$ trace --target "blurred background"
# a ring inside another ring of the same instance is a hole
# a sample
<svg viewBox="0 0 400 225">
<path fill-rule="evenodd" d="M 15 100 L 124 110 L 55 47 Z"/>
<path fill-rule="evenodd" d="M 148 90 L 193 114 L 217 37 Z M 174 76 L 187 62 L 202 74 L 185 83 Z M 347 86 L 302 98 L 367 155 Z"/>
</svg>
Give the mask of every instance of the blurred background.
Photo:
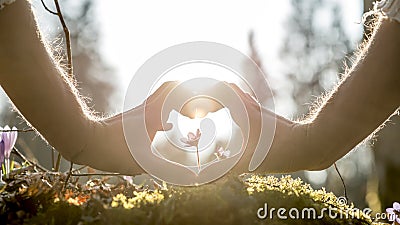
<svg viewBox="0 0 400 225">
<path fill-rule="evenodd" d="M 276 113 L 291 119 L 300 118 L 308 112 L 310 105 L 321 94 L 330 90 L 340 77 L 345 68 L 344 63 L 351 65 L 350 57 L 359 44 L 365 38 L 366 32 L 361 22 L 362 13 L 371 8 L 372 4 L 370 0 L 287 0 L 275 1 L 269 0 L 235 1 L 223 0 L 215 1 L 207 0 L 199 2 L 173 0 L 169 1 L 123 1 L 64 0 L 59 2 L 71 32 L 74 68 L 80 91 L 87 99 L 89 105 L 101 115 L 111 115 L 122 111 L 124 94 L 132 77 L 138 68 L 149 58 L 161 50 L 176 44 L 191 41 L 210 41 L 222 43 L 237 49 L 250 56 L 263 70 L 273 90 L 276 109 Z M 359 208 L 368 207 L 377 212 L 392 205 L 393 201 L 400 201 L 400 192 L 396 190 L 400 185 L 398 177 L 400 173 L 400 155 L 398 150 L 400 135 L 399 117 L 395 116 L 373 141 L 369 141 L 360 145 L 337 163 L 346 184 L 349 199 Z M 46 39 L 54 48 L 55 54 L 62 54 L 64 42 L 62 29 L 57 17 L 45 11 L 39 0 L 32 0 L 40 26 Z M 31 160 L 37 161 L 51 170 L 52 164 L 52 149 L 39 137 L 32 133 L 20 133 L 16 146 Z M 338 195 L 343 195 L 344 190 L 340 178 L 333 167 L 322 171 L 305 171 L 292 174 L 312 184 L 314 188 L 324 187 Z M 1 90 L 0 103 L 0 127 L 7 124 L 23 128 L 28 127 L 14 111 L 5 94 Z M 54 1 L 46 0 L 48 8 L 54 9 Z M 64 160 L 61 166 L 64 171 L 69 165 Z"/>
</svg>

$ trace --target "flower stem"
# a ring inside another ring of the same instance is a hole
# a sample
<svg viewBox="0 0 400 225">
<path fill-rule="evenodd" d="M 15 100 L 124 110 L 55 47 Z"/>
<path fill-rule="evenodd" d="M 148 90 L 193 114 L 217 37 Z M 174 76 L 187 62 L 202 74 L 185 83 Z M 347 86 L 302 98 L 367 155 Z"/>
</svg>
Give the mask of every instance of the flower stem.
<svg viewBox="0 0 400 225">
<path fill-rule="evenodd" d="M 3 170 L 2 169 L 3 163 L 0 162 L 0 185 L 3 185 L 4 183 L 3 178 L 2 180 L 3 176 Z"/>
<path fill-rule="evenodd" d="M 196 145 L 197 159 L 197 163 L 199 171 L 200 171 L 200 163 L 199 152 L 198 145 Z"/>
<path fill-rule="evenodd" d="M 5 159 L 5 168 L 6 172 L 5 170 L 5 175 L 7 179 L 9 178 L 10 168 L 10 160 L 9 159 Z"/>
</svg>

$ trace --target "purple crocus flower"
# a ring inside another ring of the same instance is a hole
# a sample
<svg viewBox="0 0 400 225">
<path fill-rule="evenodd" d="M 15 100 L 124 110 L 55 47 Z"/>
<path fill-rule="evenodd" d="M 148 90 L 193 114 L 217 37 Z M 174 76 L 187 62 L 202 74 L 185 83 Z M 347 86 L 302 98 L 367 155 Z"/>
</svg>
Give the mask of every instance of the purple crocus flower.
<svg viewBox="0 0 400 225">
<path fill-rule="evenodd" d="M 393 208 L 387 208 L 386 211 L 388 214 L 388 220 L 394 223 L 393 224 L 393 225 L 397 225 L 400 224 L 400 203 L 396 202 L 393 203 Z"/>
<path fill-rule="evenodd" d="M 9 160 L 11 152 L 16 142 L 17 137 L 18 135 L 17 128 L 15 127 L 12 128 L 12 132 L 11 129 L 7 124 L 2 130 L 1 137 L 2 146 L 0 150 L 1 150 L 1 155 L 3 155 L 5 162 L 6 176 L 7 178 L 10 171 L 10 160 Z"/>
<path fill-rule="evenodd" d="M 18 134 L 16 126 L 11 129 L 7 124 L 3 129 L 4 130 L 6 130 L 6 132 L 2 132 L 1 137 L 2 135 L 2 141 L 4 142 L 4 146 L 5 150 L 4 151 L 4 155 L 5 159 L 9 159 L 11 152 L 16 142 Z M 9 131 L 12 130 L 14 131 Z"/>
</svg>

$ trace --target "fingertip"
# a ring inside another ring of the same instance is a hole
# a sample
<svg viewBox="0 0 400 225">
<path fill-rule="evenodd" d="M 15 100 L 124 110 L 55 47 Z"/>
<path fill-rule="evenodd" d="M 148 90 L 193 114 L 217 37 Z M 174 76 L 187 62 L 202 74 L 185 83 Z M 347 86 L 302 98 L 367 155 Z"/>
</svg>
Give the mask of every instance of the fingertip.
<svg viewBox="0 0 400 225">
<path fill-rule="evenodd" d="M 255 164 L 253 160 L 252 160 L 249 165 L 248 170 L 249 172 L 253 172 L 257 169 L 258 165 Z"/>
<path fill-rule="evenodd" d="M 164 123 L 163 130 L 166 131 L 171 130 L 173 126 L 171 123 L 166 123 L 165 125 Z"/>
</svg>

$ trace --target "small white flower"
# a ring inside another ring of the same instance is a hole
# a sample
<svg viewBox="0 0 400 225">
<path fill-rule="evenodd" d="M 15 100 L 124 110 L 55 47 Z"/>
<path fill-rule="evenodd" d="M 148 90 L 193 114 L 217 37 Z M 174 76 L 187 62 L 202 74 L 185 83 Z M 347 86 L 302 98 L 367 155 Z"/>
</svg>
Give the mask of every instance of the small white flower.
<svg viewBox="0 0 400 225">
<path fill-rule="evenodd" d="M 218 160 L 222 159 L 227 158 L 229 157 L 231 152 L 230 151 L 230 150 L 222 148 L 224 147 L 219 147 L 214 154 L 217 156 Z"/>
<path fill-rule="evenodd" d="M 197 160 L 197 164 L 199 171 L 200 169 L 200 157 L 199 152 L 198 145 L 201 135 L 200 129 L 197 129 L 195 134 L 191 132 L 190 131 L 187 135 L 187 138 L 181 138 L 181 141 L 186 144 L 185 147 L 192 147 L 192 146 L 196 147 Z"/>
</svg>

